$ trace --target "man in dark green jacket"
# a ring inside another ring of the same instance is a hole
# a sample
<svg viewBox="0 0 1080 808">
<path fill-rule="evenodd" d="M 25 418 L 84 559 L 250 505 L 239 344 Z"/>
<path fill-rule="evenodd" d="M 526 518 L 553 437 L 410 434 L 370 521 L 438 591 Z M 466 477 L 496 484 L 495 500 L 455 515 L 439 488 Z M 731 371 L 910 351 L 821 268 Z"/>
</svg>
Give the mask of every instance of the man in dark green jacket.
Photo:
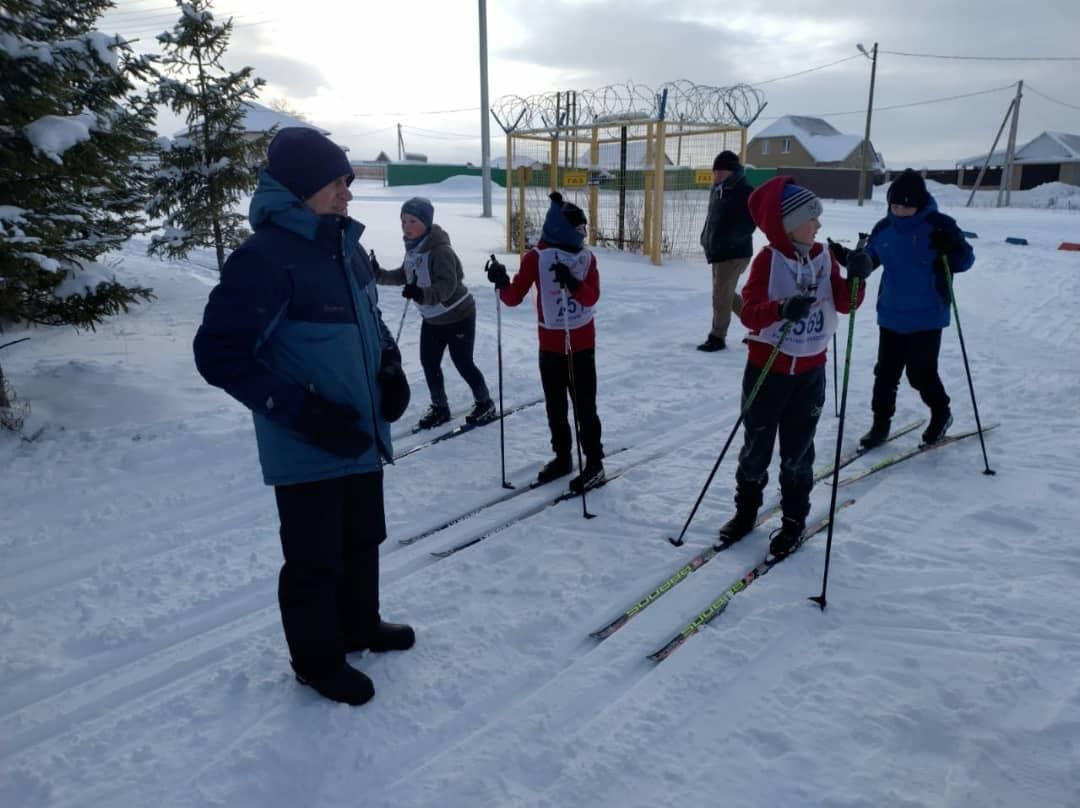
<svg viewBox="0 0 1080 808">
<path fill-rule="evenodd" d="M 725 349 L 727 332 L 733 311 L 737 316 L 741 307 L 741 300 L 736 291 L 738 278 L 748 265 L 753 254 L 752 236 L 755 227 L 748 208 L 748 200 L 753 188 L 746 179 L 744 169 L 734 152 L 726 150 L 716 156 L 713 165 L 713 187 L 710 194 L 708 214 L 700 239 L 707 261 L 712 265 L 713 283 L 713 314 L 712 327 L 706 341 L 697 347 L 699 351 L 712 352 Z"/>
</svg>

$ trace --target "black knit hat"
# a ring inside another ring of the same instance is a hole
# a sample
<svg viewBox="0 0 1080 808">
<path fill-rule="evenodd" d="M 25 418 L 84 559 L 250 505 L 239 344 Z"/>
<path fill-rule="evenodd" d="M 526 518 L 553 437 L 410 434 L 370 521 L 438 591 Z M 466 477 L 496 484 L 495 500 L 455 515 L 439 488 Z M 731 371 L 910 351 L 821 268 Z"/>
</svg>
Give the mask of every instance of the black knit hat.
<svg viewBox="0 0 1080 808">
<path fill-rule="evenodd" d="M 715 171 L 720 170 L 735 171 L 740 165 L 739 157 L 733 152 L 729 150 L 724 150 L 715 157 L 712 169 Z"/>
<path fill-rule="evenodd" d="M 315 129 L 304 127 L 287 127 L 278 131 L 269 145 L 267 170 L 269 174 L 301 200 L 306 200 L 329 183 L 345 175 L 351 184 L 354 173 L 347 156 L 341 148 Z"/>
<path fill-rule="evenodd" d="M 889 204 L 894 204 L 917 209 L 923 208 L 929 201 L 929 195 L 923 177 L 912 169 L 908 168 L 903 171 L 891 184 L 887 193 L 887 200 Z"/>
</svg>

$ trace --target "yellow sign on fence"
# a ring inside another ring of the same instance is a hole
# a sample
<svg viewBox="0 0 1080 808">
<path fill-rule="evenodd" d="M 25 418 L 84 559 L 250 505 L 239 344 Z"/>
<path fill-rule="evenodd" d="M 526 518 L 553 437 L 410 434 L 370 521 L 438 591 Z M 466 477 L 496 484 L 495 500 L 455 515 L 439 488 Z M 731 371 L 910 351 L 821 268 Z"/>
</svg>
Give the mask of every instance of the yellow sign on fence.
<svg viewBox="0 0 1080 808">
<path fill-rule="evenodd" d="M 695 184 L 700 185 L 711 186 L 713 183 L 713 174 L 711 170 L 703 169 L 699 169 L 695 171 Z"/>
<path fill-rule="evenodd" d="M 566 187 L 586 187 L 588 179 L 588 173 L 585 171 L 568 171 L 563 174 L 563 185 Z"/>
</svg>

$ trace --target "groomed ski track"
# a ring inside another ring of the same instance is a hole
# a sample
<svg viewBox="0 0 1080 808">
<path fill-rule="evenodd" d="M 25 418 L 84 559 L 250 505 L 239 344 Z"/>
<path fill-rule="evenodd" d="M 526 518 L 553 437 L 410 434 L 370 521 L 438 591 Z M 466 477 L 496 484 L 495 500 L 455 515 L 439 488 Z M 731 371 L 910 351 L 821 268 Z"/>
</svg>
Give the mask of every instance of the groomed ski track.
<svg viewBox="0 0 1080 808">
<path fill-rule="evenodd" d="M 588 496 L 594 520 L 581 519 L 578 499 L 557 506 L 550 520 L 527 519 L 444 561 L 429 554 L 511 517 L 524 503 L 463 521 L 408 548 L 395 541 L 476 505 L 499 491 L 497 423 L 419 453 L 387 471 L 389 537 L 383 549 L 383 613 L 417 625 L 419 645 L 407 654 L 351 658 L 376 681 L 377 699 L 361 711 L 326 705 L 291 680 L 274 596 L 279 557 L 272 492 L 260 485 L 248 417 L 215 395 L 205 395 L 206 424 L 170 418 L 137 428 L 107 427 L 56 439 L 48 433 L 13 457 L 27 478 L 19 503 L 39 510 L 63 492 L 63 513 L 0 571 L 0 639 L 34 637 L 68 663 L 55 671 L 25 643 L 4 657 L 0 695 L 0 795 L 29 795 L 28 806 L 131 805 L 441 805 L 574 805 L 606 782 L 605 805 L 712 804 L 720 791 L 700 770 L 715 766 L 718 737 L 727 749 L 757 749 L 772 785 L 735 776 L 721 793 L 724 802 L 780 805 L 843 804 L 844 792 L 782 778 L 783 767 L 843 769 L 828 750 L 841 731 L 827 717 L 852 689 L 881 695 L 849 730 L 866 744 L 866 787 L 893 763 L 876 757 L 881 745 L 949 735 L 956 719 L 989 724 L 1001 698 L 1010 704 L 1010 744 L 988 740 L 976 750 L 988 764 L 945 783 L 960 804 L 986 782 L 1015 797 L 1018 781 L 1034 805 L 1077 793 L 1052 766 L 1058 750 L 1039 738 L 1049 699 L 1068 714 L 1080 643 L 999 561 L 1006 555 L 1048 591 L 1068 586 L 1075 559 L 1067 515 L 1054 515 L 1051 498 L 1073 490 L 1060 477 L 1080 471 L 1053 454 L 1070 418 L 1038 396 L 1076 382 L 1047 368 L 1044 379 L 1025 378 L 1031 396 L 1013 405 L 1017 369 L 1050 351 L 1026 326 L 1031 316 L 964 313 L 982 410 L 1003 423 L 988 441 L 992 464 L 1023 478 L 1034 493 L 1021 505 L 956 488 L 943 508 L 941 483 L 981 478 L 977 438 L 907 462 L 845 491 L 859 501 L 837 519 L 828 611 L 823 614 L 804 600 L 819 591 L 824 535 L 818 536 L 738 597 L 670 659 L 657 666 L 643 658 L 759 559 L 772 523 L 721 554 L 600 645 L 586 634 L 710 541 L 730 507 L 737 438 L 679 551 L 663 540 L 680 527 L 737 413 L 743 349 L 707 357 L 692 350 L 701 328 L 684 325 L 686 288 L 657 276 L 649 299 L 611 282 L 600 334 L 652 333 L 651 339 L 604 340 L 599 355 L 604 442 L 633 456 L 664 447 L 662 455 Z M 542 406 L 507 419 L 508 471 L 518 482 L 549 454 Z M 862 344 L 863 371 L 849 403 L 848 445 L 865 427 L 872 348 Z M 527 344 L 505 360 L 518 397 L 536 391 L 535 345 Z M 900 772 L 913 802 L 926 802 L 943 788 L 931 767 Z M 1028 619 L 1029 632 L 1001 629 L 992 610 L 970 608 L 987 597 L 978 580 L 999 582 L 993 606 Z M 831 461 L 835 433 L 831 383 L 817 438 L 817 465 Z M 954 334 L 943 349 L 955 408 L 967 414 Z M 887 677 L 853 675 L 868 647 L 883 659 Z M 654 376 L 628 399 L 619 390 L 638 366 Z M 875 343 L 870 309 L 857 325 L 857 341 Z M 908 389 L 896 422 L 923 414 Z M 535 323 L 504 314 L 504 329 L 527 335 Z M 914 512 L 932 543 L 907 540 Z M 1014 542 L 1025 531 L 1042 536 L 1037 554 Z M 1021 422 L 1035 408 L 1051 436 Z M 159 294 L 186 294 L 177 280 L 163 280 Z M 793 722 L 805 746 L 773 729 Z M 828 487 L 815 489 L 814 513 L 828 505 Z M 915 698 L 929 687 L 947 695 L 942 702 Z M 961 664 L 971 672 L 962 684 L 947 679 Z M 1030 665 L 1062 674 L 1030 680 Z M 989 555 L 970 552 L 976 533 Z M 44 458 L 49 475 L 26 471 Z M 905 735 L 896 715 L 919 728 Z M 889 568 L 888 588 L 875 572 Z"/>
</svg>

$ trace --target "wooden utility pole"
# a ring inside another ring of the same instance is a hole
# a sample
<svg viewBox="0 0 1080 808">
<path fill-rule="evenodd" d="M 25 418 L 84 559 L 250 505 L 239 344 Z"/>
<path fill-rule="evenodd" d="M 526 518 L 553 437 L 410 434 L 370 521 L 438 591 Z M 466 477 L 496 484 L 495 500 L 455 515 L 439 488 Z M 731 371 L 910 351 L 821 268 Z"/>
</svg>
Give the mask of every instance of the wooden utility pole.
<svg viewBox="0 0 1080 808">
<path fill-rule="evenodd" d="M 1004 206 L 1009 207 L 1012 182 L 1016 139 L 1023 82 L 1021 79 L 1017 84 L 1017 91 L 1012 108 L 1012 117 L 1007 144 L 1006 159 L 997 198 L 997 206 L 1002 207 L 1002 194 L 1004 190 Z"/>
<path fill-rule="evenodd" d="M 868 105 L 862 149 L 862 158 L 858 186 L 858 206 L 863 206 L 865 196 L 867 172 L 868 172 L 871 153 L 870 137 L 873 102 L 876 74 L 876 65 L 878 49 L 878 43 L 874 42 L 871 54 L 867 53 L 860 43 L 857 47 L 862 53 L 870 58 L 872 63 Z"/>
</svg>

